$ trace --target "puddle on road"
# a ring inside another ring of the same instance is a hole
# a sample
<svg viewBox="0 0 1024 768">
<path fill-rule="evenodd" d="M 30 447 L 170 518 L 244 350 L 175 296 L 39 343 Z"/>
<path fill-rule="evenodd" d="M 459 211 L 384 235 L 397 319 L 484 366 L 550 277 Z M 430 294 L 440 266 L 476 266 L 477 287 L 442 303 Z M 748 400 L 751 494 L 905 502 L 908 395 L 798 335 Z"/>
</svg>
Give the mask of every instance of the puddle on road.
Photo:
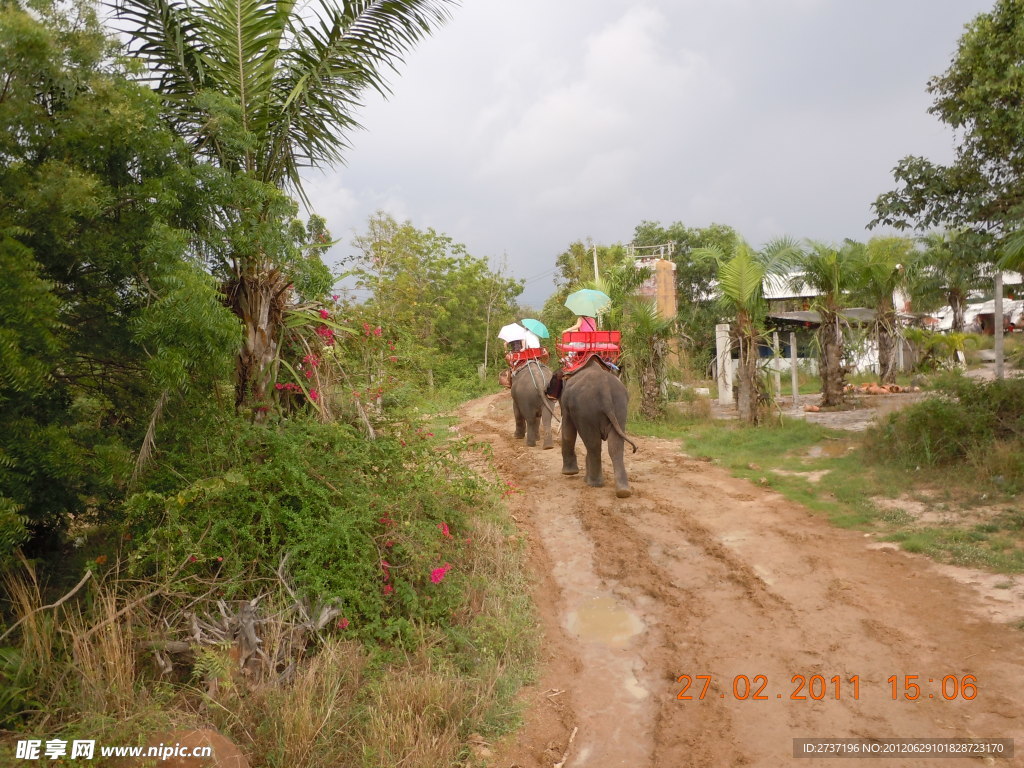
<svg viewBox="0 0 1024 768">
<path fill-rule="evenodd" d="M 624 647 L 635 636 L 644 630 L 645 626 L 642 620 L 635 614 L 625 608 L 610 596 L 599 596 L 588 599 L 568 614 L 567 622 L 569 630 L 582 639 L 596 641 L 612 647 Z"/>
</svg>

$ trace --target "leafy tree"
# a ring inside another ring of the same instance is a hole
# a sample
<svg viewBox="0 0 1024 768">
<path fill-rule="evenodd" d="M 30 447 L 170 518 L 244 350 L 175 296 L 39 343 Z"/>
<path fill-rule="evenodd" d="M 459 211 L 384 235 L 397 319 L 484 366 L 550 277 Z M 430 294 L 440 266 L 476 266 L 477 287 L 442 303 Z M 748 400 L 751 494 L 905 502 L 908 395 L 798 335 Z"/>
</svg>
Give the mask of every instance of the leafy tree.
<svg viewBox="0 0 1024 768">
<path fill-rule="evenodd" d="M 300 168 L 341 161 L 349 132 L 357 126 L 352 112 L 368 87 L 386 94 L 384 71 L 396 68 L 402 54 L 445 18 L 449 0 L 354 0 L 343 3 L 319 2 L 311 6 L 273 0 L 211 0 L 117 0 L 118 16 L 129 24 L 133 40 L 131 51 L 149 66 L 149 77 L 163 98 L 166 115 L 178 133 L 187 138 L 197 157 L 234 175 L 235 190 L 220 207 L 217 226 L 240 235 L 226 238 L 227 248 L 212 250 L 211 266 L 223 281 L 228 304 L 245 325 L 244 341 L 236 364 L 236 404 L 266 399 L 290 288 L 310 270 L 323 272 L 282 229 L 291 230 L 288 205 L 268 187 L 301 193 Z"/>
<path fill-rule="evenodd" d="M 369 219 L 367 232 L 353 240 L 358 252 L 351 259 L 351 274 L 358 286 L 372 294 L 360 311 L 368 323 L 381 326 L 384 334 L 396 334 L 411 341 L 406 351 L 417 354 L 414 367 L 433 376 L 433 372 L 447 368 L 446 378 L 464 376 L 476 369 L 487 345 L 496 361 L 500 350 L 487 342 L 486 318 L 488 314 L 496 320 L 491 332 L 501 323 L 514 322 L 518 314 L 515 299 L 522 291 L 523 283 L 492 272 L 485 260 L 469 254 L 465 246 L 431 229 L 420 231 L 408 222 L 400 223 L 388 214 L 379 212 Z"/>
<path fill-rule="evenodd" d="M 956 156 L 952 164 L 944 166 L 914 155 L 903 158 L 893 171 L 899 188 L 879 196 L 874 204 L 876 217 L 871 226 L 881 223 L 903 228 L 911 225 L 922 230 L 940 226 L 972 232 L 991 266 L 999 261 L 1002 238 L 1015 230 L 1024 211 L 1024 89 L 1021 63 L 1024 58 L 1024 4 L 1017 0 L 998 0 L 990 12 L 978 15 L 966 28 L 948 71 L 930 81 L 927 90 L 936 97 L 929 111 L 957 132 Z M 1001 368 L 1002 326 L 996 323 L 997 368 Z"/>
<path fill-rule="evenodd" d="M 204 190 L 181 160 L 189 152 L 161 123 L 157 101 L 149 90 L 132 83 L 90 8 L 83 6 L 56 7 L 40 1 L 28 9 L 11 1 L 0 6 L 0 69 L 5 75 L 0 98 L 0 298 L 0 510 L 4 516 L 0 541 L 8 546 L 26 538 L 25 523 L 40 535 L 60 529 L 71 516 L 109 513 L 130 476 L 132 456 L 153 418 L 154 404 L 193 385 L 212 382 L 237 338 L 237 324 L 221 305 L 213 280 L 186 257 L 184 232 L 171 224 L 184 208 L 199 206 Z"/>
<path fill-rule="evenodd" d="M 728 252 L 714 245 L 696 249 L 691 254 L 696 259 L 706 259 L 716 265 L 716 280 L 719 316 L 730 317 L 734 324 L 733 335 L 737 342 L 739 354 L 738 373 L 738 406 L 740 417 L 755 425 L 761 419 L 758 404 L 758 347 L 765 335 L 764 320 L 768 309 L 764 294 L 764 281 L 767 276 L 785 274 L 793 261 L 801 258 L 802 253 L 796 243 L 785 238 L 772 241 L 758 252 L 741 239 L 736 238 Z"/>
<path fill-rule="evenodd" d="M 863 302 L 875 310 L 875 316 L 871 329 L 877 343 L 880 374 L 881 381 L 888 384 L 895 383 L 900 322 L 892 296 L 897 290 L 906 291 L 916 270 L 911 263 L 915 256 L 915 244 L 912 239 L 899 237 L 874 237 L 866 244 L 848 242 L 853 272 L 854 301 Z"/>
<path fill-rule="evenodd" d="M 822 381 L 822 406 L 838 406 L 844 402 L 845 377 L 851 371 L 845 360 L 845 346 L 847 325 L 842 312 L 848 305 L 848 296 L 855 284 L 856 268 L 853 261 L 855 244 L 848 243 L 841 249 L 821 242 L 810 242 L 807 250 L 801 252 L 794 264 L 798 273 L 794 280 L 794 287 L 801 282 L 818 293 L 811 304 L 811 309 L 819 313 L 820 321 L 816 336 L 820 352 L 819 371 Z"/>
</svg>

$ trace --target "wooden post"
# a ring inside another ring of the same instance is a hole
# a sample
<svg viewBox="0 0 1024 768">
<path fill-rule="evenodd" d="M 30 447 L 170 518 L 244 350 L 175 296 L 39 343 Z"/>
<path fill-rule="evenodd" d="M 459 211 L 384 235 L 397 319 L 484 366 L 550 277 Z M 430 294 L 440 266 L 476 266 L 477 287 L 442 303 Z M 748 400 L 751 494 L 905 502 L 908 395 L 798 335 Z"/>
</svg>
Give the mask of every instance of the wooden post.
<svg viewBox="0 0 1024 768">
<path fill-rule="evenodd" d="M 798 407 L 799 382 L 798 384 L 798 358 L 797 337 L 795 332 L 790 332 L 791 360 L 791 380 L 793 400 L 793 409 L 797 411 Z"/>
</svg>

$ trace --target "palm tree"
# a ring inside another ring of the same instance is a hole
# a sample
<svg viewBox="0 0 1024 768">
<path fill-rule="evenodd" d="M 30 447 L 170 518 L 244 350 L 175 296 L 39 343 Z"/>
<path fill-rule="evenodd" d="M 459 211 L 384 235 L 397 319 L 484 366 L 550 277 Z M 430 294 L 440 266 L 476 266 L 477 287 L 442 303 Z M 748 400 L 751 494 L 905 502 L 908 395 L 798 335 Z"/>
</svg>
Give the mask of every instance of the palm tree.
<svg viewBox="0 0 1024 768">
<path fill-rule="evenodd" d="M 852 249 L 849 244 L 841 250 L 821 242 L 810 241 L 808 250 L 801 253 L 796 262 L 800 275 L 794 279 L 794 283 L 803 283 L 818 293 L 810 308 L 818 312 L 821 320 L 816 335 L 820 352 L 819 371 L 822 381 L 822 406 L 837 406 L 844 402 L 845 377 L 850 371 L 844 360 L 846 325 L 843 315 L 849 290 L 852 286 L 853 271 L 851 267 Z"/>
<path fill-rule="evenodd" d="M 899 320 L 893 297 L 896 290 L 905 291 L 915 270 L 913 265 L 915 245 L 913 239 L 900 237 L 874 237 L 866 245 L 848 241 L 854 285 L 855 297 L 874 309 L 875 313 L 872 329 L 877 340 L 880 380 L 886 384 L 896 383 L 897 341 L 899 337 Z"/>
<path fill-rule="evenodd" d="M 634 296 L 627 301 L 621 326 L 624 370 L 630 378 L 635 378 L 640 394 L 640 410 L 647 419 L 656 420 L 664 415 L 664 402 L 663 385 L 666 375 L 666 365 L 669 354 L 669 341 L 675 327 L 675 317 L 662 317 L 654 300 Z"/>
<path fill-rule="evenodd" d="M 801 259 L 801 250 L 795 242 L 785 237 L 771 242 L 760 251 L 756 251 L 740 238 L 736 238 L 728 252 L 718 247 L 695 248 L 693 258 L 714 260 L 718 265 L 717 280 L 722 315 L 734 317 L 734 335 L 739 348 L 738 383 L 738 407 L 741 418 L 753 424 L 758 422 L 760 416 L 757 401 L 757 378 L 758 346 L 764 335 L 763 323 L 767 310 L 767 303 L 764 296 L 764 281 L 767 276 L 786 274 L 792 263 Z"/>
<path fill-rule="evenodd" d="M 223 278 L 227 303 L 242 320 L 245 333 L 236 371 L 236 403 L 265 396 L 293 274 L 282 261 L 282 249 L 268 229 L 287 227 L 274 194 L 260 191 L 258 184 L 303 195 L 299 170 L 342 161 L 348 132 L 359 126 L 352 113 L 368 87 L 386 95 L 385 70 L 395 70 L 404 52 L 448 17 L 446 6 L 454 0 L 326 0 L 300 5 L 291 0 L 114 0 L 119 19 L 127 22 L 133 39 L 128 48 L 149 67 L 147 77 L 162 96 L 170 123 L 188 141 L 198 159 L 231 174 L 239 194 L 231 203 L 219 206 L 217 225 L 223 230 L 243 232 L 212 266 Z"/>
</svg>

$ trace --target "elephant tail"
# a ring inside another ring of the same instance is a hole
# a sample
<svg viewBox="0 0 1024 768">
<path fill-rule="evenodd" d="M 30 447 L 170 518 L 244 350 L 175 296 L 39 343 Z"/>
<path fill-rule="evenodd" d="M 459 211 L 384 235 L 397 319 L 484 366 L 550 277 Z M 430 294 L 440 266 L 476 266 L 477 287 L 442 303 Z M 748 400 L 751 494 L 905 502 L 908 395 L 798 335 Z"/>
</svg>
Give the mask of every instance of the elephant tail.
<svg viewBox="0 0 1024 768">
<path fill-rule="evenodd" d="M 638 449 L 637 445 L 627 436 L 615 417 L 614 411 L 611 403 L 605 400 L 605 412 L 613 429 L 622 439 L 632 447 L 632 453 L 636 453 Z"/>
</svg>

